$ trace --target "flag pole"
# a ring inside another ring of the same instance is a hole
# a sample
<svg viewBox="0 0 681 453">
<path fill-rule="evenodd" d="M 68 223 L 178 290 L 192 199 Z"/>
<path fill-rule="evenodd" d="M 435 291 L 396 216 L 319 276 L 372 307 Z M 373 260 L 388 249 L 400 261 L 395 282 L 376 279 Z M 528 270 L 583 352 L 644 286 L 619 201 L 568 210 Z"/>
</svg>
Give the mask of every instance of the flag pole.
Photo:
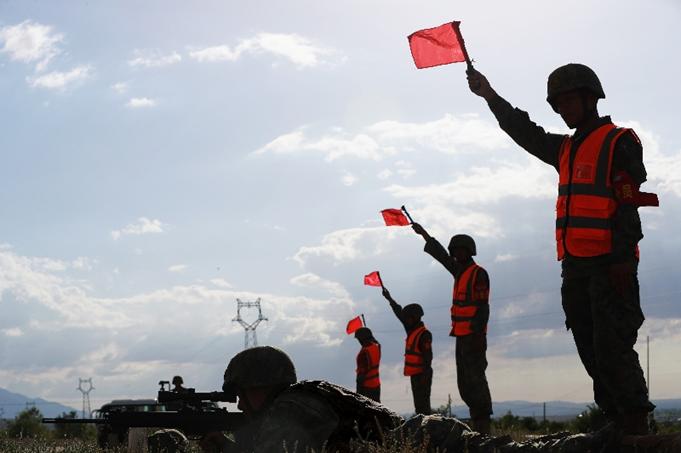
<svg viewBox="0 0 681 453">
<path fill-rule="evenodd" d="M 475 70 L 472 63 L 465 46 L 465 42 L 459 28 L 461 21 L 452 21 L 452 27 L 461 45 L 461 49 L 467 65 L 467 71 Z"/>
<path fill-rule="evenodd" d="M 377 275 L 379 279 L 380 285 L 381 283 L 381 288 L 384 289 L 385 289 L 385 286 L 383 284 L 382 279 L 380 275 L 380 272 L 378 271 L 376 271 Z"/>
<path fill-rule="evenodd" d="M 413 224 L 414 223 L 413 220 L 407 210 L 405 206 L 403 205 L 402 204 L 401 209 L 404 213 L 410 222 L 411 223 Z"/>
<path fill-rule="evenodd" d="M 364 327 L 366 327 L 366 323 L 365 319 L 364 314 L 361 314 L 361 316 L 362 322 Z"/>
</svg>

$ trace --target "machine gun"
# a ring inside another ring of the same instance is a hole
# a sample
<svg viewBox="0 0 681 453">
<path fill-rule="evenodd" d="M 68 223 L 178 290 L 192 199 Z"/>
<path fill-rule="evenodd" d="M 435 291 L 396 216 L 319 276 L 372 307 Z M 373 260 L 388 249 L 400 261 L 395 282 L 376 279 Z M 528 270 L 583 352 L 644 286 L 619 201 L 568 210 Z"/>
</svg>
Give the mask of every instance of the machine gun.
<svg viewBox="0 0 681 453">
<path fill-rule="evenodd" d="M 181 431 L 189 438 L 199 438 L 207 433 L 215 431 L 235 431 L 246 422 L 243 412 L 230 412 L 225 408 L 220 408 L 216 402 L 234 402 L 234 395 L 223 392 L 196 392 L 193 388 L 188 388 L 181 392 L 169 391 L 169 382 L 161 380 L 157 400 L 118 400 L 105 405 L 97 412 L 97 417 L 84 419 L 60 418 L 42 418 L 42 424 L 97 424 L 98 442 L 100 447 L 114 446 L 122 442 L 129 428 L 172 428 Z"/>
</svg>

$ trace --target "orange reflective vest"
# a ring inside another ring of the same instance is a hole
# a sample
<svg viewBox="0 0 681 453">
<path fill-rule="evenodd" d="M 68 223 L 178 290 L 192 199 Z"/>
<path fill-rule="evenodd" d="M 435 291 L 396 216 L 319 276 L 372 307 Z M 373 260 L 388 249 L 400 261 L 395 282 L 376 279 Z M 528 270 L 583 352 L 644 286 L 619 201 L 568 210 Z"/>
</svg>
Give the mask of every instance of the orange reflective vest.
<svg viewBox="0 0 681 453">
<path fill-rule="evenodd" d="M 404 356 L 405 358 L 404 375 L 409 376 L 421 374 L 425 371 L 423 352 L 419 345 L 421 337 L 427 330 L 425 326 L 421 325 L 410 332 L 407 337 L 405 344 L 405 352 Z"/>
<path fill-rule="evenodd" d="M 381 353 L 380 344 L 376 343 L 372 343 L 366 346 L 363 346 L 357 356 L 357 367 L 356 372 L 358 376 L 363 376 L 362 387 L 369 388 L 376 388 L 380 387 L 379 369 Z M 369 365 L 367 369 L 364 369 L 364 364 L 359 360 L 364 353 L 369 359 Z"/>
<path fill-rule="evenodd" d="M 617 202 L 610 178 L 613 153 L 616 140 L 628 130 L 619 128 L 612 124 L 606 124 L 593 131 L 576 147 L 571 137 L 565 138 L 559 151 L 559 187 L 556 208 L 556 235 L 558 260 L 562 260 L 566 253 L 576 257 L 592 257 L 612 253 L 612 218 L 617 208 Z"/>
<path fill-rule="evenodd" d="M 453 299 L 451 309 L 451 327 L 450 336 L 465 336 L 473 333 L 471 323 L 477 313 L 479 302 L 475 297 L 474 286 L 480 267 L 474 263 L 463 271 L 460 276 L 456 278 L 453 290 Z M 484 331 L 487 332 L 487 326 L 485 325 Z"/>
</svg>

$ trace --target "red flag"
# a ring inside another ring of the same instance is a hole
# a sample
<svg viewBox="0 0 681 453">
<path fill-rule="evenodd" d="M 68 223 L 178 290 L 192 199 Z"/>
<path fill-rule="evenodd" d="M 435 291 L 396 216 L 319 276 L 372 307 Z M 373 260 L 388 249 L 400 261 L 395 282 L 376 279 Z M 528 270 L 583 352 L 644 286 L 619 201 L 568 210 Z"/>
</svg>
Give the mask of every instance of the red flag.
<svg viewBox="0 0 681 453">
<path fill-rule="evenodd" d="M 408 36 L 409 43 L 412 55 L 417 68 L 425 68 L 457 62 L 469 61 L 464 42 L 459 30 L 459 20 L 433 28 L 420 30 Z"/>
<path fill-rule="evenodd" d="M 370 286 L 375 286 L 382 287 L 383 285 L 378 271 L 375 271 L 371 273 L 364 276 L 364 284 Z"/>
<path fill-rule="evenodd" d="M 411 224 L 408 219 L 400 209 L 386 209 L 381 211 L 381 213 L 384 219 L 386 226 L 403 226 Z"/>
<path fill-rule="evenodd" d="M 360 328 L 363 327 L 363 323 L 361 318 L 362 317 L 358 316 L 349 321 L 346 328 L 346 332 L 347 334 L 351 334 L 353 333 Z"/>
</svg>

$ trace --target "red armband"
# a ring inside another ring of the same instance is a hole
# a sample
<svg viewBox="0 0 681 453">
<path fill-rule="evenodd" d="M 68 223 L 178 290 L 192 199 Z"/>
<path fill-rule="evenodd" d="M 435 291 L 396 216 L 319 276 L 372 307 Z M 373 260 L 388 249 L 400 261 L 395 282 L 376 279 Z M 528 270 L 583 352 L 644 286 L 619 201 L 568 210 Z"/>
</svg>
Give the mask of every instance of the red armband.
<svg viewBox="0 0 681 453">
<path fill-rule="evenodd" d="M 644 206 L 659 206 L 658 196 L 654 193 L 640 192 L 638 184 L 634 183 L 630 175 L 624 171 L 619 171 L 613 178 L 613 186 L 615 194 L 615 197 L 620 204 L 631 205 L 639 207 Z"/>
</svg>

